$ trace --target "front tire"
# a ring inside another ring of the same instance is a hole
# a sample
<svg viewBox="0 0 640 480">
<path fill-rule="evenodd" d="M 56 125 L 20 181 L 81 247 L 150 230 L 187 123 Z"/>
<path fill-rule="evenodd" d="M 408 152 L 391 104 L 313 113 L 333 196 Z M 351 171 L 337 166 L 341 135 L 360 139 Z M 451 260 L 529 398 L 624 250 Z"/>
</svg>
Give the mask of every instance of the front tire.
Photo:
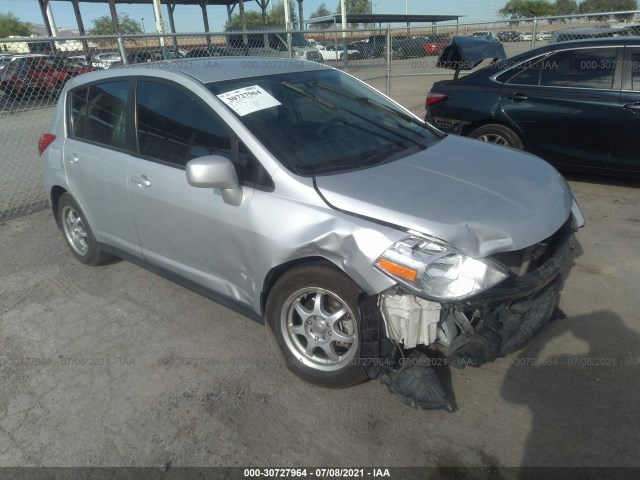
<svg viewBox="0 0 640 480">
<path fill-rule="evenodd" d="M 87 265 L 96 266 L 105 263 L 113 257 L 100 249 L 90 227 L 85 215 L 82 211 L 77 203 L 70 194 L 65 193 L 59 198 L 58 209 L 58 217 L 60 226 L 64 234 L 64 238 L 72 253 L 79 261 Z"/>
<path fill-rule="evenodd" d="M 522 150 L 524 149 L 523 143 L 519 136 L 512 130 L 504 125 L 496 124 L 486 124 L 472 131 L 468 136 L 472 138 L 487 142 Z"/>
<path fill-rule="evenodd" d="M 358 384 L 367 379 L 360 362 L 360 316 L 358 306 L 359 287 L 342 272 L 331 264 L 315 263 L 292 268 L 276 281 L 269 295 L 265 310 L 266 322 L 271 339 L 282 353 L 289 369 L 300 378 L 318 386 L 332 388 L 343 388 Z"/>
</svg>

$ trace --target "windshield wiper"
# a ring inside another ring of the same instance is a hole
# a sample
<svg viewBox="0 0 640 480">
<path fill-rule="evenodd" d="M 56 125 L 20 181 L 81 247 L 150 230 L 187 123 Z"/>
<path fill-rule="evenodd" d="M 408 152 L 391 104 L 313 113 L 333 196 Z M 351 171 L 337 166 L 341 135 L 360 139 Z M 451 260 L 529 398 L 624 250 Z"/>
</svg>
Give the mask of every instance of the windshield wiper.
<svg viewBox="0 0 640 480">
<path fill-rule="evenodd" d="M 284 87 L 294 91 L 308 98 L 310 98 L 327 107 L 333 110 L 337 110 L 338 106 L 319 96 L 287 82 L 281 82 Z"/>
</svg>

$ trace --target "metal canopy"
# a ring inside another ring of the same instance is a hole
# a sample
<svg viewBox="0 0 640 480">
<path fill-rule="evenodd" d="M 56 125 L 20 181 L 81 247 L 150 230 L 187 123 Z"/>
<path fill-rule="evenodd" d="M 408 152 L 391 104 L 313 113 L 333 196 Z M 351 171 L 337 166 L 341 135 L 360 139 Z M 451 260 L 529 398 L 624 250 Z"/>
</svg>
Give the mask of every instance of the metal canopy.
<svg viewBox="0 0 640 480">
<path fill-rule="evenodd" d="M 360 14 L 346 13 L 347 23 L 435 23 L 447 21 L 456 21 L 462 16 L 450 15 L 416 15 L 394 14 Z M 304 21 L 308 24 L 341 24 L 341 14 L 335 14 L 326 16 L 313 18 Z"/>
</svg>

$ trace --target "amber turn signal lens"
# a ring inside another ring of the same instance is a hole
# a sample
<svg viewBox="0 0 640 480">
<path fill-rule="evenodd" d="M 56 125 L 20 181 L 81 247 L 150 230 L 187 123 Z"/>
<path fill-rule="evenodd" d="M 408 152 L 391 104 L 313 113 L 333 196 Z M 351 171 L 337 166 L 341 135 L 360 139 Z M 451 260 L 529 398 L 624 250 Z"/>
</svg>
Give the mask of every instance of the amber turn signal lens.
<svg viewBox="0 0 640 480">
<path fill-rule="evenodd" d="M 415 281 L 417 277 L 417 271 L 407 267 L 398 264 L 393 262 L 386 259 L 380 259 L 378 262 L 379 267 L 383 269 L 392 274 L 410 281 Z"/>
</svg>

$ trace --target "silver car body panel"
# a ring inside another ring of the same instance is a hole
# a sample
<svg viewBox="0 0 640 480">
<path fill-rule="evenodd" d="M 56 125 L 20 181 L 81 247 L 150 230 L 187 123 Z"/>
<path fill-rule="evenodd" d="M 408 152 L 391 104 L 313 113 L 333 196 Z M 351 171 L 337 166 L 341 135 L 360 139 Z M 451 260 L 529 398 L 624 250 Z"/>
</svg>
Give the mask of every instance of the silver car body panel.
<svg viewBox="0 0 640 480">
<path fill-rule="evenodd" d="M 163 62 L 88 73 L 68 81 L 56 109 L 51 132 L 58 137 L 42 155 L 42 170 L 47 195 L 55 185 L 69 191 L 84 211 L 98 241 L 117 248 L 233 300 L 261 315 L 263 290 L 273 268 L 303 259 L 324 258 L 339 267 L 368 294 L 377 294 L 397 284 L 373 266 L 375 260 L 391 245 L 405 237 L 410 228 L 442 239 L 471 256 L 478 257 L 529 246 L 555 232 L 569 216 L 573 203 L 569 188 L 554 169 L 536 157 L 461 138 L 447 137 L 426 151 L 398 161 L 365 170 L 315 178 L 299 177 L 285 169 L 204 84 L 214 81 L 325 68 L 313 63 L 298 61 L 275 62 L 266 69 L 247 69 L 242 67 L 245 57 Z M 202 99 L 231 128 L 265 168 L 276 186 L 272 192 L 242 187 L 243 200 L 238 207 L 224 203 L 219 190 L 189 186 L 183 170 L 68 138 L 65 131 L 65 99 L 69 90 L 89 82 L 132 76 L 161 78 L 182 85 Z M 150 185 L 135 183 L 131 178 L 144 176 Z"/>
<path fill-rule="evenodd" d="M 320 177 L 316 179 L 319 190 L 329 203 L 337 208 L 398 225 L 445 241 L 470 257 L 479 258 L 498 252 L 517 250 L 527 247 L 552 235 L 569 217 L 573 203 L 571 191 L 559 173 L 545 162 L 531 155 L 513 150 L 506 155 L 503 147 L 480 144 L 475 140 L 450 136 L 426 150 L 401 160 L 360 171 Z"/>
</svg>

